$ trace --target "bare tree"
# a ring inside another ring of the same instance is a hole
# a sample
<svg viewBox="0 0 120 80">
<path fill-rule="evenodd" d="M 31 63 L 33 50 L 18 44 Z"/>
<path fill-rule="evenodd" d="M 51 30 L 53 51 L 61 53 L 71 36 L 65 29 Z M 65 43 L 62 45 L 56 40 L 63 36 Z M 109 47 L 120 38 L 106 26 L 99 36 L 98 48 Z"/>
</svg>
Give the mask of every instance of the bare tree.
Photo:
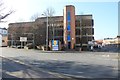
<svg viewBox="0 0 120 80">
<path fill-rule="evenodd" d="M 30 20 L 33 21 L 37 19 L 39 16 L 40 18 L 40 13 L 35 13 L 35 14 L 31 16 Z"/>
<path fill-rule="evenodd" d="M 55 10 L 51 7 L 50 7 L 46 9 L 43 13 L 44 16 L 48 17 L 48 21 L 49 27 L 48 28 L 48 35 L 51 36 L 49 35 L 53 36 L 51 38 L 49 37 L 48 36 L 48 40 L 54 40 L 54 34 L 55 28 L 54 30 L 55 24 L 54 26 L 55 22 L 54 18 L 52 18 L 55 13 Z M 51 31 L 49 31 L 49 30 L 53 30 Z"/>
<path fill-rule="evenodd" d="M 34 37 L 35 41 L 34 39 L 35 45 L 38 45 L 39 40 L 40 42 L 39 37 L 35 37 L 38 36 L 42 36 L 38 34 L 42 33 L 41 34 L 46 30 L 42 29 L 44 30 L 41 30 L 41 27 L 38 26 L 44 26 L 46 25 L 44 24 L 39 24 L 35 22 L 33 26 L 32 27 L 31 31 L 34 35 L 35 39 Z M 51 18 L 54 14 L 55 13 L 54 9 L 50 7 L 51 8 L 47 8 L 43 13 L 44 14 L 36 13 L 35 14 L 31 16 L 30 20 L 33 21 L 43 15 L 46 17 L 48 16 L 49 18 L 49 24 L 52 24 L 52 22 Z M 39 43 L 42 44 L 44 43 Z M 43 27 L 43 28 L 44 28 L 45 27 Z"/>
<path fill-rule="evenodd" d="M 51 7 L 50 7 L 46 9 L 47 10 L 42 13 L 46 16 L 52 17 L 55 13 L 55 10 Z"/>
<path fill-rule="evenodd" d="M 55 13 L 55 10 L 51 7 L 50 7 L 46 9 L 43 13 L 44 16 L 52 17 Z M 32 21 L 33 21 L 41 16 L 43 14 L 37 13 L 36 13 L 32 15 L 30 19 Z"/>
<path fill-rule="evenodd" d="M 0 0 L 0 18 L 0 22 L 3 22 L 1 20 L 5 19 L 7 17 L 13 13 L 15 11 L 11 10 L 6 13 L 6 11 L 4 14 L 4 10 L 7 9 L 3 6 L 4 4 L 2 0 Z"/>
</svg>

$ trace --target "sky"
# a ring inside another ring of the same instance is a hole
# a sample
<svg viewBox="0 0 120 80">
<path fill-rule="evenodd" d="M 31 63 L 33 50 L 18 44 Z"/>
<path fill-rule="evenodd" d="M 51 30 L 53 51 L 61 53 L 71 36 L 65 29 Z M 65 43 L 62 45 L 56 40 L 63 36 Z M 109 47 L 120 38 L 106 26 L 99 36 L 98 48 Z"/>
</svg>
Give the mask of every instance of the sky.
<svg viewBox="0 0 120 80">
<path fill-rule="evenodd" d="M 54 8 L 55 12 L 55 16 L 63 16 L 63 9 L 65 5 L 74 5 L 75 7 L 75 14 L 77 15 L 81 15 L 81 14 L 85 15 L 87 14 L 91 14 L 93 15 L 94 23 L 94 35 L 95 39 L 99 39 L 108 38 L 113 38 L 117 36 L 118 34 L 118 0 L 103 0 L 99 1 L 95 0 L 4 0 L 4 5 L 8 8 L 6 9 L 11 9 L 15 11 L 14 13 L 5 19 L 6 23 L 0 23 L 0 27 L 4 27 L 8 28 L 8 24 L 10 23 L 21 22 L 25 22 L 30 21 L 31 16 L 35 14 L 36 13 L 42 14 L 48 7 L 50 7 Z M 119 34 L 120 36 L 120 31 Z"/>
</svg>

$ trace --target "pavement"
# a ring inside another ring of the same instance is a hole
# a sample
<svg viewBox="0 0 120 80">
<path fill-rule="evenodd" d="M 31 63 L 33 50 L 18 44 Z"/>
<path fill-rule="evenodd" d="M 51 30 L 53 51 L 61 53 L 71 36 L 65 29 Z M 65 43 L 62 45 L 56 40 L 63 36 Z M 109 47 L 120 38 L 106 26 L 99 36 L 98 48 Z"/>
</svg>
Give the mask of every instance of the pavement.
<svg viewBox="0 0 120 80">
<path fill-rule="evenodd" d="M 118 77 L 118 53 L 96 52 L 69 52 L 65 53 L 62 52 L 58 53 L 50 51 L 48 52 L 44 52 L 43 54 L 43 51 L 35 50 L 16 49 L 13 48 L 2 48 L 2 56 L 6 58 L 12 59 L 12 60 L 21 62 L 25 64 L 27 64 L 31 66 L 39 69 L 43 69 L 43 70 L 55 73 L 63 74 L 64 75 L 73 77 L 82 78 L 114 78 Z"/>
</svg>

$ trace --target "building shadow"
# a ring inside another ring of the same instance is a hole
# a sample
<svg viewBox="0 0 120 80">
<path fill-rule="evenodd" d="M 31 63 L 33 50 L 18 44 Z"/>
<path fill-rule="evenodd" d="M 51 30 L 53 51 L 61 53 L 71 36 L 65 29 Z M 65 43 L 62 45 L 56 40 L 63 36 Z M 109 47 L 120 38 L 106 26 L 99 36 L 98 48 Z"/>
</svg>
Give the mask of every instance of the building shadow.
<svg viewBox="0 0 120 80">
<path fill-rule="evenodd" d="M 2 80 L 32 80 L 29 78 L 30 76 L 31 78 L 31 76 L 28 71 L 29 68 L 26 66 L 18 63 L 11 60 L 6 59 L 2 59 Z M 21 72 L 20 76 L 19 77 L 19 72 Z M 27 77 L 25 76 L 28 75 L 29 77 Z"/>
<path fill-rule="evenodd" d="M 112 78 L 110 79 L 114 78 L 114 80 L 117 80 L 118 76 L 118 69 L 114 69 L 114 67 L 112 66 L 99 65 L 95 64 L 88 64 L 80 62 L 68 61 L 51 60 L 37 60 L 27 59 L 23 57 L 22 56 L 22 61 L 28 64 L 33 66 L 34 67 L 35 67 L 45 70 L 52 72 L 53 72 L 69 76 L 79 78 L 90 78 L 94 79 L 99 78 L 106 78 L 104 79 L 108 78 Z M 17 59 L 21 58 L 19 57 L 17 58 L 15 59 Z"/>
</svg>

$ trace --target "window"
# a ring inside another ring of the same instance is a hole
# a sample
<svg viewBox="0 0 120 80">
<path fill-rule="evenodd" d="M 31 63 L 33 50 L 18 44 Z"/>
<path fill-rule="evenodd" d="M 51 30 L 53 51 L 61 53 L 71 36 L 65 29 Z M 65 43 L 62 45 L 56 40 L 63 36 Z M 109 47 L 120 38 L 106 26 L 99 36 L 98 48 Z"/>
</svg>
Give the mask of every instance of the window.
<svg viewBox="0 0 120 80">
<path fill-rule="evenodd" d="M 4 30 L 4 34 L 6 34 L 8 32 Z"/>
<path fill-rule="evenodd" d="M 80 35 L 80 29 L 76 29 L 76 35 Z"/>
<path fill-rule="evenodd" d="M 94 28 L 92 28 L 92 35 L 94 35 Z"/>
<path fill-rule="evenodd" d="M 67 20 L 70 21 L 70 12 L 68 10 L 67 15 Z"/>
<path fill-rule="evenodd" d="M 78 37 L 76 37 L 76 44 L 80 44 L 80 38 Z"/>
<path fill-rule="evenodd" d="M 68 41 L 72 40 L 71 39 L 70 35 L 68 35 L 67 38 Z"/>
<path fill-rule="evenodd" d="M 2 42 L 5 42 L 3 39 Z"/>
<path fill-rule="evenodd" d="M 68 25 L 70 25 L 70 22 L 68 22 Z"/>
<path fill-rule="evenodd" d="M 70 31 L 69 30 L 67 34 L 70 35 Z"/>
<path fill-rule="evenodd" d="M 70 30 L 70 21 L 68 21 L 67 31 L 68 30 Z"/>
<path fill-rule="evenodd" d="M 70 30 L 70 25 L 68 25 L 67 28 L 67 30 Z"/>
</svg>

